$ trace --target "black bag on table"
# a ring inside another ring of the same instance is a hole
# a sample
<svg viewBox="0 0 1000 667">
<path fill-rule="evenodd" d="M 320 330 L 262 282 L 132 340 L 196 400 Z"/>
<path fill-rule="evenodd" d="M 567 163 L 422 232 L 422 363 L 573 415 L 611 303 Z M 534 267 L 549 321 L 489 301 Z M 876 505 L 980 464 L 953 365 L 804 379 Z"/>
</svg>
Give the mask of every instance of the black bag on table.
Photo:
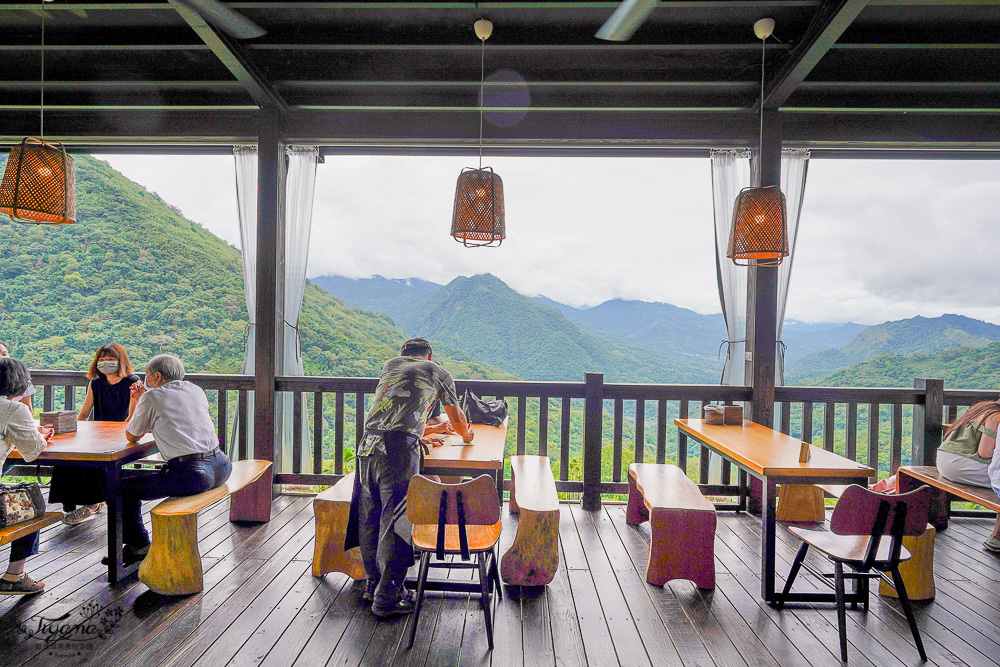
<svg viewBox="0 0 1000 667">
<path fill-rule="evenodd" d="M 39 485 L 34 482 L 17 484 L 0 484 L 0 528 L 4 528 L 21 523 L 43 517 L 45 513 L 45 503 Z"/>
<path fill-rule="evenodd" d="M 497 426 L 502 425 L 508 414 L 508 406 L 504 399 L 484 400 L 467 388 L 460 400 L 459 405 L 470 423 Z"/>
</svg>

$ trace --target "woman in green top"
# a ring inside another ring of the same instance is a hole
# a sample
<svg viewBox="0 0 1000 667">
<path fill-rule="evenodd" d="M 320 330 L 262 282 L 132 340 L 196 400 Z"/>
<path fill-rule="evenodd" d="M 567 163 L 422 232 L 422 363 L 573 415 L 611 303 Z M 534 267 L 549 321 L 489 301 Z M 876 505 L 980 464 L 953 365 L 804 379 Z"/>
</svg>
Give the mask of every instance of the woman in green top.
<svg viewBox="0 0 1000 667">
<path fill-rule="evenodd" d="M 997 430 L 1000 423 L 1000 401 L 985 401 L 972 406 L 958 419 L 953 423 L 946 433 L 944 441 L 938 450 L 937 467 L 941 475 L 954 482 L 978 486 L 993 488 L 988 470 L 996 446 Z M 982 545 L 990 551 L 1000 552 L 1000 517 L 998 517 L 992 536 Z"/>
<path fill-rule="evenodd" d="M 952 424 L 946 433 L 944 441 L 938 450 L 937 467 L 940 473 L 949 480 L 959 483 L 993 488 L 987 471 L 996 442 L 998 424 L 1000 424 L 1000 401 L 984 401 L 974 405 Z"/>
</svg>

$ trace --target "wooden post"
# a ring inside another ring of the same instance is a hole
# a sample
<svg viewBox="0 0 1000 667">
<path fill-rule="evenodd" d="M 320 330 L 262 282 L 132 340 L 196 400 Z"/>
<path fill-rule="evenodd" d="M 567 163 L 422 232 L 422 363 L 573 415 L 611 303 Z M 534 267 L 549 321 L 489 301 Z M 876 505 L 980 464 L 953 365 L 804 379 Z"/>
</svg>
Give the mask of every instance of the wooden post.
<svg viewBox="0 0 1000 667">
<path fill-rule="evenodd" d="M 582 507 L 587 510 L 597 510 L 601 508 L 601 466 L 603 433 L 602 429 L 603 397 L 603 373 L 586 373 L 584 442 L 583 459 L 583 484 Z"/>
<path fill-rule="evenodd" d="M 942 441 L 943 429 L 943 401 L 944 381 L 939 379 L 933 379 L 915 378 L 914 383 L 914 388 L 925 392 L 925 399 L 923 403 L 914 405 L 913 409 L 912 458 L 911 464 L 932 466 L 936 465 L 936 453 Z"/>
<path fill-rule="evenodd" d="M 284 214 L 285 144 L 281 134 L 281 121 L 278 115 L 263 113 L 258 131 L 257 257 L 256 270 L 257 291 L 256 298 L 256 323 L 254 433 L 253 458 L 275 461 L 278 424 L 275 378 L 282 364 L 284 327 L 283 322 L 284 278 Z"/>
<path fill-rule="evenodd" d="M 751 420 L 768 427 L 773 426 L 776 345 L 777 331 L 777 289 L 778 267 L 753 266 L 749 268 L 748 283 L 746 349 L 749 353 L 747 360 L 746 378 L 752 389 Z M 781 149 L 781 133 L 776 109 L 764 109 L 764 137 L 759 156 L 760 186 L 780 185 Z M 748 511 L 759 514 L 761 510 L 761 488 L 759 480 L 751 479 Z"/>
</svg>

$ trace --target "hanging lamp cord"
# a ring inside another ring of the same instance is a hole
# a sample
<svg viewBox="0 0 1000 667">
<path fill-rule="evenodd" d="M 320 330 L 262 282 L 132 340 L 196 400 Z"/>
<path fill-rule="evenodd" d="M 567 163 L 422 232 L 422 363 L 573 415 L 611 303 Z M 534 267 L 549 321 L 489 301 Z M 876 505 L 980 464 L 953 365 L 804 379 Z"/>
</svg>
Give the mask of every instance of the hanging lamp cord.
<svg viewBox="0 0 1000 667">
<path fill-rule="evenodd" d="M 45 81 L 44 77 L 45 57 L 45 15 L 44 0 L 42 0 L 41 19 L 42 17 L 41 32 L 41 61 L 40 100 L 40 139 L 44 142 L 44 85 Z"/>
<path fill-rule="evenodd" d="M 761 159 L 760 153 L 762 153 L 763 147 L 763 131 L 764 101 L 765 69 L 765 50 L 766 36 L 762 40 L 761 76 L 760 114 L 759 144 L 758 149 L 759 153 L 758 160 Z"/>
<path fill-rule="evenodd" d="M 484 75 L 485 53 L 485 39 L 481 39 L 481 75 L 480 98 L 480 125 L 479 148 L 479 169 L 482 170 L 483 136 L 483 118 L 484 96 Z"/>
</svg>

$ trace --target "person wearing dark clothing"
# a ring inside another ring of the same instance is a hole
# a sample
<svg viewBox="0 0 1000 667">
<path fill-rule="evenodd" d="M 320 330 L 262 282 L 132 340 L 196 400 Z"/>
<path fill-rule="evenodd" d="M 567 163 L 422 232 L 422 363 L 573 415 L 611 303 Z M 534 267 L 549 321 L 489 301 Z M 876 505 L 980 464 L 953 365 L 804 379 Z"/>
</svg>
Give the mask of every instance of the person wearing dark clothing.
<svg viewBox="0 0 1000 667">
<path fill-rule="evenodd" d="M 361 490 L 359 515 L 360 549 L 369 582 L 363 599 L 372 602 L 372 612 L 381 619 L 413 611 L 413 600 L 403 595 L 403 585 L 407 569 L 414 563 L 409 524 L 405 516 L 405 502 L 410 479 L 420 471 L 420 442 L 433 403 L 439 399 L 457 433 L 470 443 L 474 436 L 460 408 L 453 379 L 445 369 L 431 360 L 432 349 L 424 338 L 413 338 L 404 343 L 400 355 L 385 363 L 375 392 L 373 406 L 366 416 L 364 436 L 358 450 L 357 467 Z"/>
<path fill-rule="evenodd" d="M 135 403 L 131 393 L 131 387 L 140 380 L 134 373 L 127 352 L 120 344 L 110 343 L 101 346 L 96 352 L 87 374 L 90 381 L 85 399 L 78 416 L 78 420 L 110 421 L 123 422 L 128 420 Z M 103 475 L 99 470 L 57 465 L 53 469 L 50 485 L 49 503 L 62 503 L 64 512 L 63 522 L 69 525 L 75 525 L 88 520 L 100 511 L 106 498 Z"/>
</svg>

